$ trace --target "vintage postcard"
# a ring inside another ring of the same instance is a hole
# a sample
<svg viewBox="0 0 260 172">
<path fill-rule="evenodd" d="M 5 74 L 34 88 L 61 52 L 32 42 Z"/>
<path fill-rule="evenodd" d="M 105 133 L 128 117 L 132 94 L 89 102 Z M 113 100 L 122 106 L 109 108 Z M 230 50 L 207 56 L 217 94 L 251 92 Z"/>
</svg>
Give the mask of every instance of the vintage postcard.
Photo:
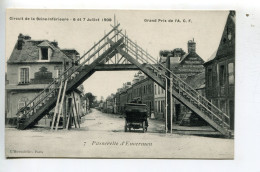
<svg viewBox="0 0 260 172">
<path fill-rule="evenodd" d="M 7 158 L 37 157 L 80 158 L 139 158 L 196 159 L 234 159 L 235 115 L 234 111 L 235 103 L 235 64 L 236 12 L 231 10 L 222 11 L 127 10 L 94 10 L 6 9 L 6 40 L 5 101 L 5 152 Z"/>
</svg>

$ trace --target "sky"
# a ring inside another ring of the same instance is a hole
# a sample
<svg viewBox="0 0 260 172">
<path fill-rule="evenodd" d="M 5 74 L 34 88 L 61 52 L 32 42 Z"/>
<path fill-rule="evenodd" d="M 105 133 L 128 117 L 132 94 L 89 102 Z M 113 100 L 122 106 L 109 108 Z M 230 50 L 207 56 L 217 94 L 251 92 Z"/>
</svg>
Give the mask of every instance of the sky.
<svg viewBox="0 0 260 172">
<path fill-rule="evenodd" d="M 154 58 L 158 58 L 160 50 L 172 50 L 175 48 L 181 48 L 187 52 L 187 44 L 188 40 L 194 39 L 196 43 L 196 52 L 206 61 L 214 52 L 218 47 L 226 20 L 229 11 L 172 11 L 168 10 L 162 11 L 118 10 L 21 10 L 7 10 L 6 21 L 6 60 L 8 59 L 17 40 L 19 33 L 30 35 L 33 40 L 44 40 L 57 41 L 60 48 L 74 48 L 81 54 L 87 51 L 96 42 L 104 36 L 104 32 L 111 30 L 111 24 L 114 24 L 114 14 L 116 17 L 116 21 L 120 23 L 120 29 L 126 30 L 127 35 L 134 41 L 144 49 L 148 51 Z M 105 97 L 116 92 L 117 88 L 121 88 L 124 82 L 132 81 L 135 71 L 122 71 L 118 72 L 96 72 L 90 78 L 83 83 L 85 92 L 92 92 L 99 100 L 101 96 Z M 36 19 L 46 17 L 66 18 L 70 21 L 45 21 Z M 78 19 L 82 21 L 73 21 L 73 18 Z M 24 20 L 27 16 L 30 20 Z M 92 21 L 86 21 L 89 17 Z M 112 19 L 108 21 L 103 21 L 106 19 Z M 22 18 L 23 16 L 23 20 L 17 20 Z M 183 23 L 183 20 L 188 21 Z"/>
</svg>

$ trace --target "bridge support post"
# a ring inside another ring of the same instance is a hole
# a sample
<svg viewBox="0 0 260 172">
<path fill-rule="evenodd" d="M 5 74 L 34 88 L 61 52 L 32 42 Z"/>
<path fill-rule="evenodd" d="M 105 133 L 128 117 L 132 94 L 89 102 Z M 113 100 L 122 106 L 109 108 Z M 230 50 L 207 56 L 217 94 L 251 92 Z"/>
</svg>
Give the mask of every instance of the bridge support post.
<svg viewBox="0 0 260 172">
<path fill-rule="evenodd" d="M 71 128 L 71 117 L 73 112 L 72 111 L 72 98 L 70 97 L 68 97 L 68 117 L 66 125 L 66 130 L 67 130 Z"/>
<path fill-rule="evenodd" d="M 167 134 L 168 128 L 167 124 L 168 124 L 167 120 L 168 116 L 168 108 L 167 99 L 168 95 L 167 97 L 168 93 L 167 89 L 168 87 L 167 83 L 167 79 L 165 76 L 165 130 Z M 159 88 L 159 85 L 158 86 Z"/>
<path fill-rule="evenodd" d="M 171 75 L 170 77 L 170 72 L 168 71 L 167 70 L 166 75 L 167 76 L 166 81 L 167 83 L 165 91 L 167 91 L 167 93 L 166 102 L 165 102 L 167 105 L 167 113 L 170 114 L 166 116 L 167 120 L 167 126 L 168 130 L 171 130 L 172 119 L 171 118 L 172 114 L 172 110 L 171 99 L 172 95 L 170 90 L 173 88 L 170 87 L 171 85 L 170 79 Z M 167 56 L 166 63 L 166 68 L 170 70 L 170 56 Z"/>
<path fill-rule="evenodd" d="M 170 116 L 170 132 L 172 135 L 172 131 L 173 127 L 172 129 L 173 125 L 173 98 L 172 94 L 173 84 L 173 80 L 171 76 L 170 81 L 170 107 L 171 111 Z"/>
<path fill-rule="evenodd" d="M 67 118 L 66 120 L 67 112 L 67 101 L 68 97 L 69 96 L 65 95 L 63 106 L 63 113 L 62 111 L 63 117 L 63 129 L 66 129 L 66 124 Z"/>
</svg>

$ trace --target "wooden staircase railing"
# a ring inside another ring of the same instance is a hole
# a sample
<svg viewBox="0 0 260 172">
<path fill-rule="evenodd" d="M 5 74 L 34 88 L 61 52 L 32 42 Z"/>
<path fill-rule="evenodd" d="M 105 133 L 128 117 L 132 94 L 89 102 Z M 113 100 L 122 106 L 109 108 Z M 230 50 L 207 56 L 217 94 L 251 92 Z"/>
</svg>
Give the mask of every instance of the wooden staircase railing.
<svg viewBox="0 0 260 172">
<path fill-rule="evenodd" d="M 66 70 L 57 78 L 51 83 L 33 99 L 23 108 L 17 112 L 17 115 L 22 112 L 22 115 L 26 117 L 18 122 L 18 128 L 25 129 L 29 124 L 19 128 L 19 124 L 23 124 L 24 122 L 32 117 L 35 119 L 35 115 L 41 115 L 37 113 L 39 109 L 41 109 L 45 102 L 57 98 L 58 91 L 61 83 L 68 79 L 68 83 L 72 82 L 73 78 L 75 78 L 84 67 L 85 64 L 89 64 L 94 63 L 95 65 L 96 56 L 99 57 L 102 50 L 104 52 L 112 46 L 111 41 L 114 38 L 116 43 L 118 39 L 124 41 L 124 46 L 119 45 L 119 48 L 124 49 L 125 52 L 134 57 L 134 61 L 131 62 L 138 62 L 138 64 L 143 64 L 143 66 L 138 66 L 149 68 L 154 74 L 153 76 L 161 79 L 162 80 L 167 79 L 171 79 L 173 83 L 172 91 L 174 96 L 178 99 L 178 95 L 184 100 L 183 103 L 191 106 L 188 106 L 192 111 L 202 113 L 207 116 L 207 119 L 210 124 L 215 126 L 223 135 L 228 135 L 229 123 L 229 117 L 204 97 L 191 87 L 175 74 L 160 63 L 147 52 L 138 45 L 124 34 L 121 33 L 122 30 L 118 30 L 119 24 L 117 26 L 113 27 L 111 31 L 105 34 L 105 36 L 92 46 L 83 56 L 75 61 L 80 65 L 76 66 L 71 66 Z M 165 74 L 170 72 L 170 77 Z M 217 127 L 214 125 L 218 125 Z"/>
<path fill-rule="evenodd" d="M 66 80 L 69 82 L 78 75 L 80 70 L 84 68 L 84 65 L 88 63 L 92 63 L 95 59 L 96 54 L 98 57 L 100 52 L 103 50 L 103 52 L 110 47 L 109 41 L 107 40 L 115 38 L 121 31 L 114 32 L 119 26 L 119 24 L 116 26 L 101 39 L 90 48 L 83 56 L 76 60 L 76 62 L 80 65 L 76 66 L 71 66 L 62 73 L 59 77 L 54 79 L 54 81 L 50 83 L 50 84 L 28 103 L 15 114 L 20 117 L 19 118 L 17 126 L 17 128 L 21 129 L 24 129 L 28 126 L 23 126 L 22 124 L 31 118 L 35 115 L 40 115 L 36 113 L 44 104 L 52 98 L 56 98 L 57 100 L 58 89 L 59 91 L 60 84 Z"/>
<path fill-rule="evenodd" d="M 141 63 L 145 63 L 161 78 L 165 78 L 169 79 L 172 78 L 173 85 L 172 89 L 201 111 L 209 118 L 215 123 L 223 129 L 221 132 L 225 135 L 229 135 L 230 134 L 229 127 L 230 129 L 229 120 L 230 120 L 228 115 L 227 115 L 218 108 L 212 103 L 203 96 L 175 74 L 170 70 L 166 68 L 163 64 L 160 63 L 147 52 L 124 34 L 120 33 L 119 35 L 125 39 L 125 51 L 132 55 L 135 59 Z M 168 72 L 170 73 L 170 77 L 169 77 L 165 74 Z"/>
</svg>

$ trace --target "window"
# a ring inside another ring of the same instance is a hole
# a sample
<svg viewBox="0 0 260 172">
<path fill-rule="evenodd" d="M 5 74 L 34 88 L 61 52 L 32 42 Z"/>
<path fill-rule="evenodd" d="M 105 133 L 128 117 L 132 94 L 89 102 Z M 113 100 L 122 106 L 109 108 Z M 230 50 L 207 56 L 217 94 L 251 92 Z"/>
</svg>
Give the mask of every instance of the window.
<svg viewBox="0 0 260 172">
<path fill-rule="evenodd" d="M 155 92 L 155 96 L 157 93 L 157 85 L 154 86 L 155 90 L 154 88 Z"/>
<path fill-rule="evenodd" d="M 57 72 L 57 79 L 61 74 L 61 69 L 58 69 Z"/>
<path fill-rule="evenodd" d="M 164 112 L 163 111 L 164 104 L 162 100 L 161 103 L 161 107 L 160 112 Z"/>
<path fill-rule="evenodd" d="M 235 81 L 234 76 L 234 63 L 229 63 L 228 66 L 228 77 L 229 85 L 234 85 L 234 81 L 235 83 L 234 79 Z"/>
<path fill-rule="evenodd" d="M 160 86 L 158 86 L 158 94 L 160 94 Z"/>
<path fill-rule="evenodd" d="M 218 100 L 214 99 L 212 100 L 213 106 L 214 104 L 217 108 L 218 106 Z"/>
<path fill-rule="evenodd" d="M 23 97 L 19 99 L 18 102 L 18 109 L 20 109 L 26 106 L 26 102 L 30 101 L 29 100 L 27 97 Z"/>
<path fill-rule="evenodd" d="M 208 69 L 208 83 L 209 87 L 212 87 L 212 69 Z"/>
<path fill-rule="evenodd" d="M 62 73 L 62 68 L 58 66 L 57 66 L 54 68 L 56 72 L 56 76 L 54 77 L 58 78 Z"/>
<path fill-rule="evenodd" d="M 25 84 L 29 83 L 29 68 L 20 68 L 20 84 Z"/>
<path fill-rule="evenodd" d="M 18 110 L 24 107 L 25 107 L 25 102 L 19 101 L 18 104 Z"/>
<path fill-rule="evenodd" d="M 159 100 L 158 103 L 158 112 L 161 112 L 161 105 L 160 107 L 161 104 Z"/>
<path fill-rule="evenodd" d="M 162 104 L 162 111 L 164 114 L 165 108 L 165 101 L 163 99 Z"/>
<path fill-rule="evenodd" d="M 220 103 L 220 110 L 225 113 L 226 113 L 226 101 L 225 100 L 221 100 Z"/>
<path fill-rule="evenodd" d="M 222 65 L 221 64 L 220 69 L 219 76 L 220 74 L 219 78 L 220 82 L 220 86 L 224 86 L 225 84 L 225 74 L 226 76 L 225 71 L 225 67 L 226 66 Z"/>
<path fill-rule="evenodd" d="M 41 60 L 48 60 L 48 48 L 41 48 Z"/>
</svg>

